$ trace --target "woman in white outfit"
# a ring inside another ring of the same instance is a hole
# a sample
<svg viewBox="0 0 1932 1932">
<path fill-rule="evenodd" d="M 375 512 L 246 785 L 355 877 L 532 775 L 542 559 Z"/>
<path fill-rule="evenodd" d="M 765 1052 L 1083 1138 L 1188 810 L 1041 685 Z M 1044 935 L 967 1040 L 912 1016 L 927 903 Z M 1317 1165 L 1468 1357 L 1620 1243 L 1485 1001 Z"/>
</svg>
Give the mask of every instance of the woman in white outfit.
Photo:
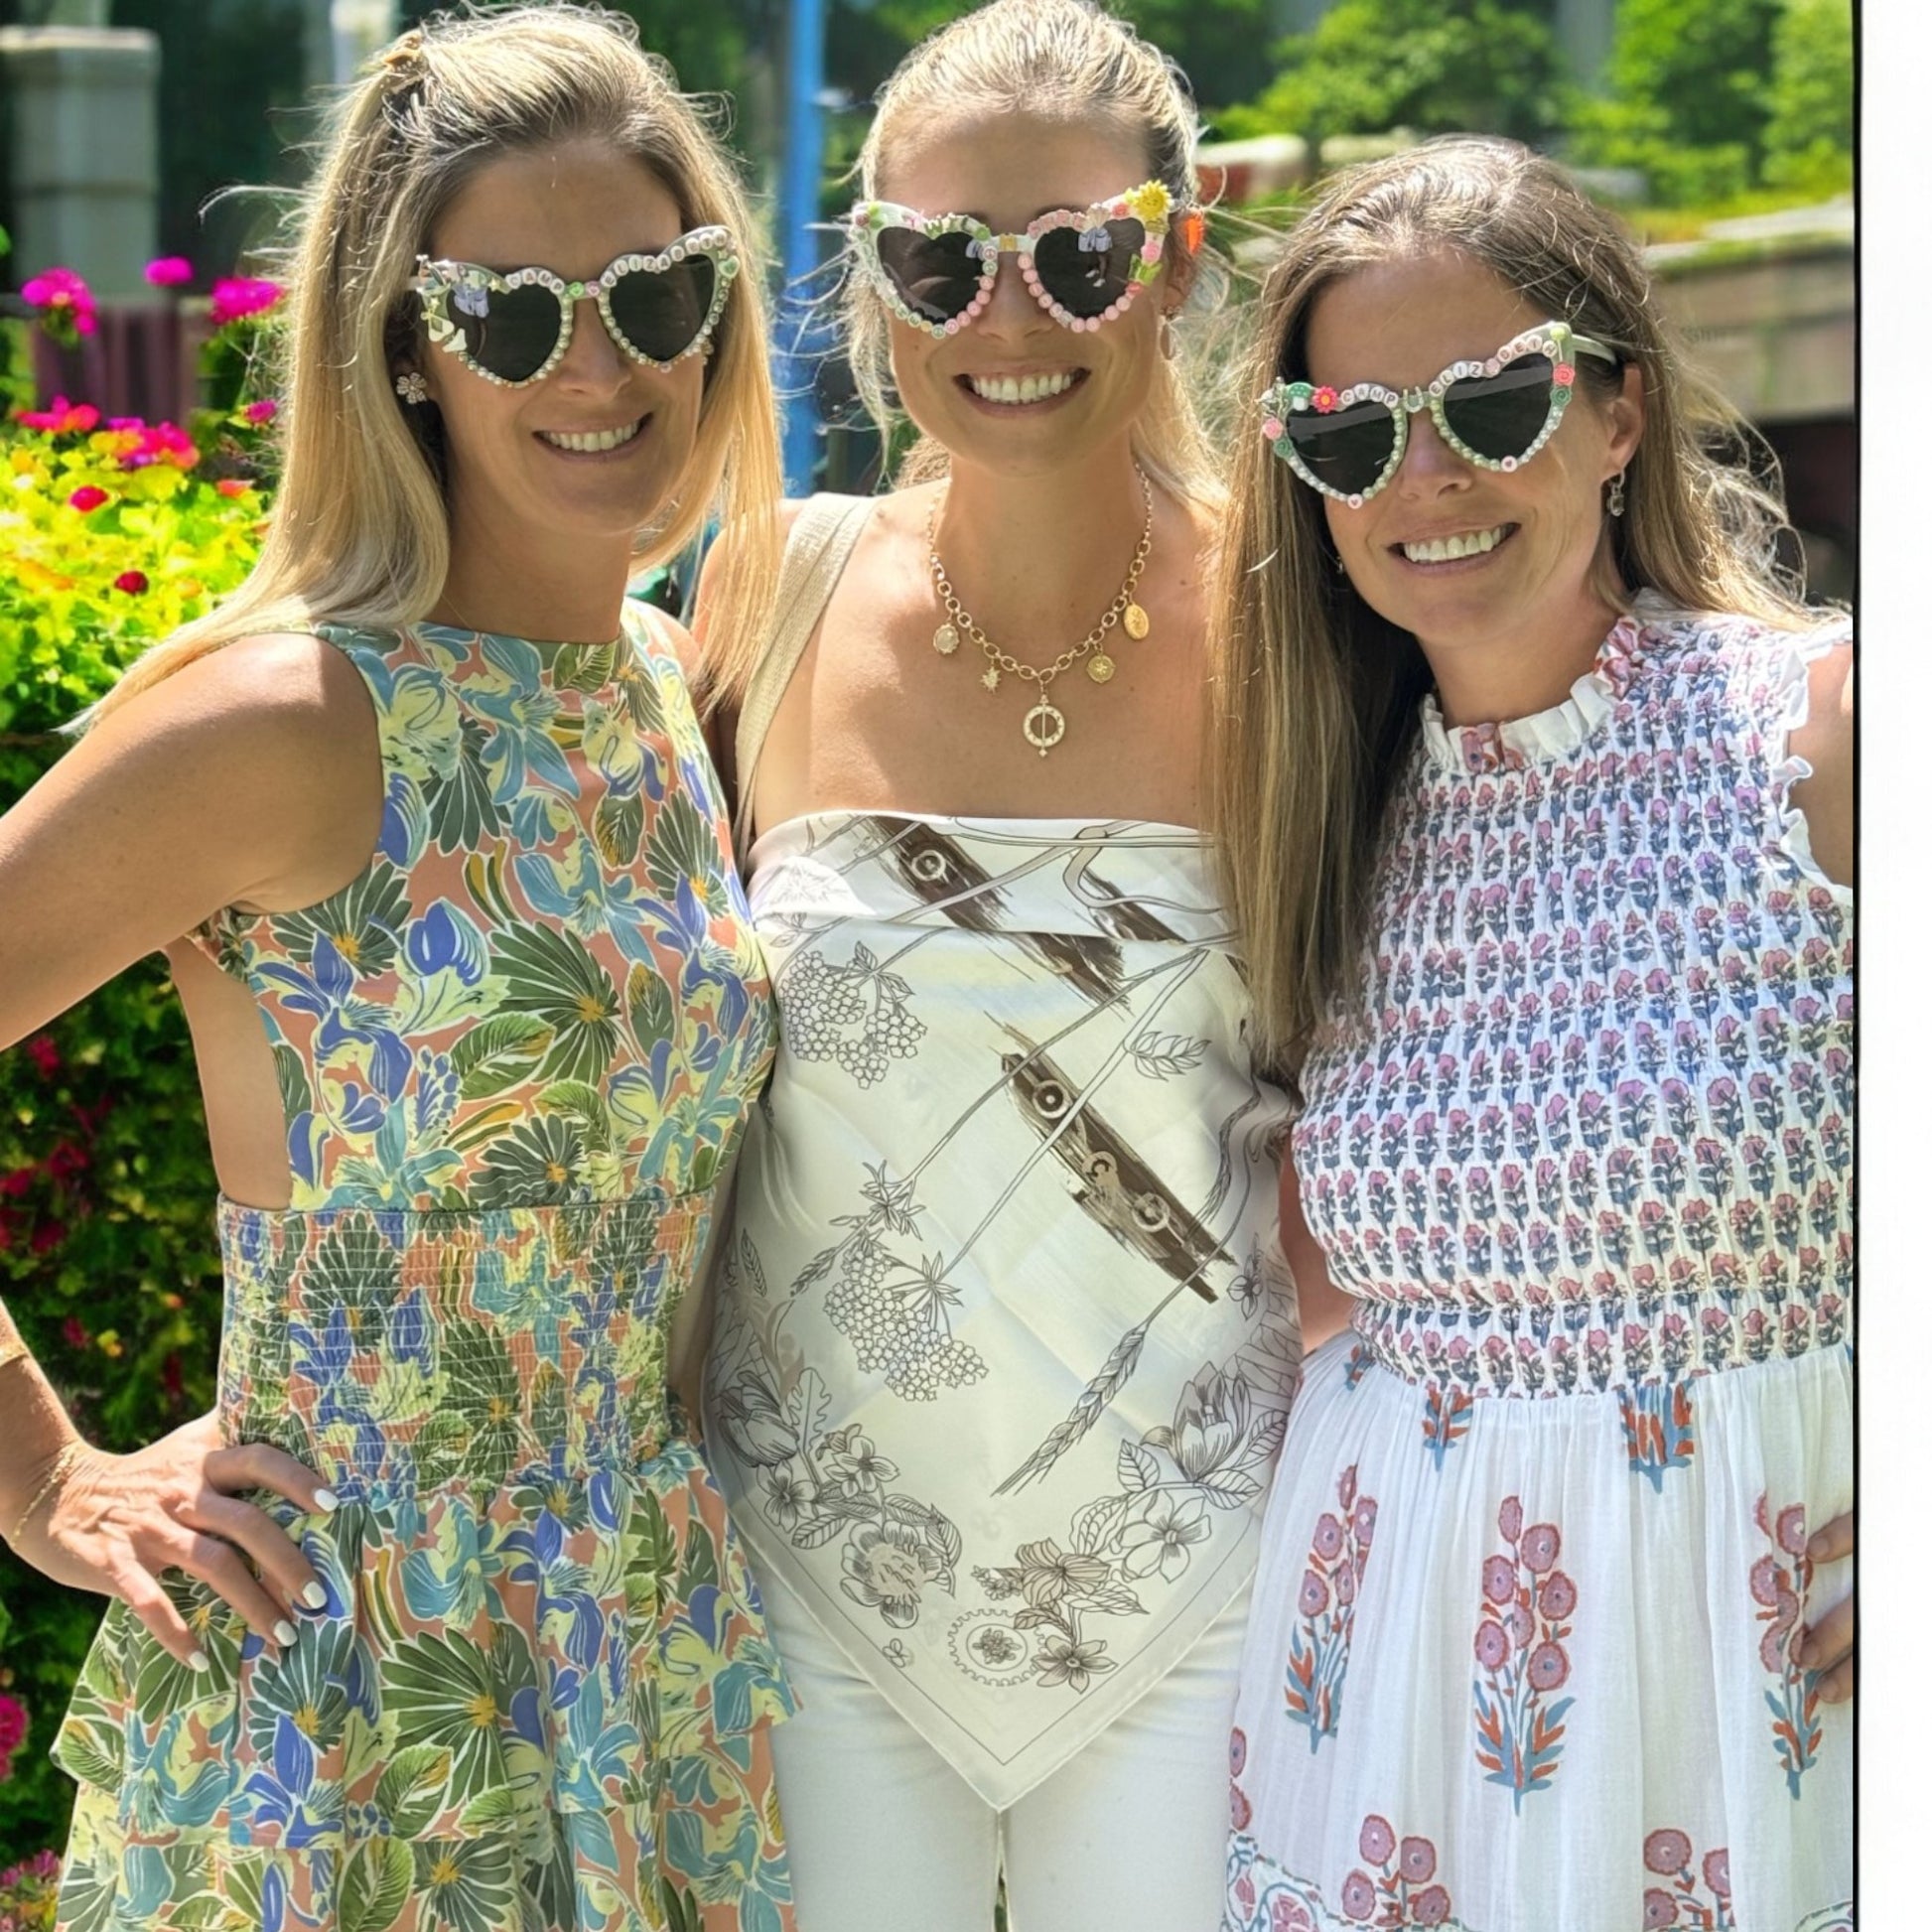
<svg viewBox="0 0 1932 1932">
<path fill-rule="evenodd" d="M 748 1539 L 801 1712 L 780 1740 L 779 1775 L 803 1932 L 988 1932 L 1003 1869 L 1013 1932 L 1188 1932 L 1217 1915 L 1225 1799 L 1221 1764 L 1260 1514 L 1300 1354 L 1291 1290 L 1274 1242 L 1285 1096 L 1251 1067 L 1245 984 L 1194 827 L 1203 679 L 1203 563 L 1219 500 L 1172 344 L 1199 250 L 1191 106 L 1164 58 L 1107 15 L 1070 0 L 999 0 L 918 48 L 883 92 L 851 227 L 856 363 L 876 395 L 885 375 L 926 440 L 883 498 L 816 498 L 795 516 L 770 648 L 737 703 L 737 775 L 752 907 L 775 977 L 783 1045 L 741 1170 L 708 1381 L 708 1440 Z"/>
</svg>

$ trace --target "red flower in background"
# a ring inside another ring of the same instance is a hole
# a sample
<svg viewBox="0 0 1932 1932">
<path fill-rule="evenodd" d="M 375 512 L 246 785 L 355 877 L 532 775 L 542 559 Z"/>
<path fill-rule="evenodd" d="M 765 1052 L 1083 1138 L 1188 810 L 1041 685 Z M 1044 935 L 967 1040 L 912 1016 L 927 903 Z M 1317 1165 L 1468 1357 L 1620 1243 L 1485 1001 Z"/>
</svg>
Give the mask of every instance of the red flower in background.
<svg viewBox="0 0 1932 1932">
<path fill-rule="evenodd" d="M 149 580 L 145 574 L 138 570 L 130 570 L 122 573 L 113 580 L 113 588 L 129 595 L 141 595 L 149 589 Z"/>
<path fill-rule="evenodd" d="M 94 484 L 80 485 L 71 492 L 68 500 L 70 507 L 84 516 L 109 501 L 108 493 Z"/>
<path fill-rule="evenodd" d="M 42 1079 L 51 1079 L 59 1069 L 62 1063 L 58 1047 L 51 1035 L 44 1033 L 34 1036 L 25 1043 L 24 1049 L 33 1061 Z"/>
</svg>

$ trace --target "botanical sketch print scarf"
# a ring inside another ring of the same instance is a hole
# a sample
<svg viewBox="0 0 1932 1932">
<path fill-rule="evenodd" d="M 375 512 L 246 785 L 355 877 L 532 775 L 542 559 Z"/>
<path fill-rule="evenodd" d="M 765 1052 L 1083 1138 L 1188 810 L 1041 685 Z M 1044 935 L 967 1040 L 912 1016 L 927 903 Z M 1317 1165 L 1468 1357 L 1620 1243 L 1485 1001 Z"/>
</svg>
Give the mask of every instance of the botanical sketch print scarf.
<svg viewBox="0 0 1932 1932">
<path fill-rule="evenodd" d="M 1245 1038 L 1246 991 L 1194 833 L 1143 823 L 951 819 L 831 813 L 786 822 L 755 847 L 750 898 L 778 992 L 782 1042 L 773 1084 L 751 1128 L 723 1274 L 710 1388 L 711 1447 L 759 1568 L 791 1587 L 889 1699 L 996 1805 L 1011 1803 L 1161 1678 L 1251 1575 L 1259 1517 L 1300 1360 L 1293 1297 L 1274 1238 L 1285 1095 L 1252 1072 Z"/>
</svg>

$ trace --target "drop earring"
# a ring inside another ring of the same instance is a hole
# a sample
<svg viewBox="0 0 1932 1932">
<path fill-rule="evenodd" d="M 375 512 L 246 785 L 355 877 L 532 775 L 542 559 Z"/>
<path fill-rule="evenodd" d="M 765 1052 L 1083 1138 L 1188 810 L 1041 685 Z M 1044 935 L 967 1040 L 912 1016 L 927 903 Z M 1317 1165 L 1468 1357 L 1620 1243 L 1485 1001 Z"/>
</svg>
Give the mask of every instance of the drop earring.
<svg viewBox="0 0 1932 1932">
<path fill-rule="evenodd" d="M 395 376 L 393 386 L 397 395 L 405 404 L 413 406 L 422 404 L 428 400 L 429 392 L 426 380 L 420 371 L 410 368 L 401 371 Z"/>
<path fill-rule="evenodd" d="M 1177 354 L 1177 341 L 1171 316 L 1165 314 L 1161 317 L 1159 337 L 1161 352 L 1165 359 L 1173 360 Z"/>
<path fill-rule="evenodd" d="M 1614 518 L 1620 518 L 1625 512 L 1625 494 L 1624 472 L 1620 470 L 1610 482 L 1607 499 L 1607 507 L 1609 515 Z"/>
</svg>

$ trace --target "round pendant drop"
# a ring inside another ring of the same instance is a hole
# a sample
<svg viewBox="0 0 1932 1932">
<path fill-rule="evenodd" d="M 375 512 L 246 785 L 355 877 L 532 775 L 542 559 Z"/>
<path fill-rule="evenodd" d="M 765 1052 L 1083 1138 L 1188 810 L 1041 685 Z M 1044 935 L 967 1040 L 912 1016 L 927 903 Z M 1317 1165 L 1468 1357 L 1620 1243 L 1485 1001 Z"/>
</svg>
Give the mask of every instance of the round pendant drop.
<svg viewBox="0 0 1932 1932">
<path fill-rule="evenodd" d="M 1102 652 L 1088 659 L 1087 672 L 1090 679 L 1096 683 L 1103 684 L 1111 680 L 1115 674 L 1116 668 L 1114 660 Z"/>
<path fill-rule="evenodd" d="M 992 691 L 997 689 L 1001 680 L 1001 674 L 997 665 L 989 665 L 980 680 L 985 688 Z"/>
<path fill-rule="evenodd" d="M 1043 698 L 1027 714 L 1023 722 L 1023 731 L 1029 743 L 1035 747 L 1042 758 L 1063 738 L 1065 730 L 1064 714 Z"/>
<path fill-rule="evenodd" d="M 959 641 L 958 632 L 952 623 L 943 623 L 934 631 L 932 640 L 934 649 L 940 654 L 949 656 L 956 651 Z"/>
<path fill-rule="evenodd" d="M 1150 621 L 1145 610 L 1136 603 L 1130 602 L 1123 614 L 1122 621 L 1123 627 L 1131 638 L 1138 640 L 1146 638 L 1150 629 Z"/>
</svg>

